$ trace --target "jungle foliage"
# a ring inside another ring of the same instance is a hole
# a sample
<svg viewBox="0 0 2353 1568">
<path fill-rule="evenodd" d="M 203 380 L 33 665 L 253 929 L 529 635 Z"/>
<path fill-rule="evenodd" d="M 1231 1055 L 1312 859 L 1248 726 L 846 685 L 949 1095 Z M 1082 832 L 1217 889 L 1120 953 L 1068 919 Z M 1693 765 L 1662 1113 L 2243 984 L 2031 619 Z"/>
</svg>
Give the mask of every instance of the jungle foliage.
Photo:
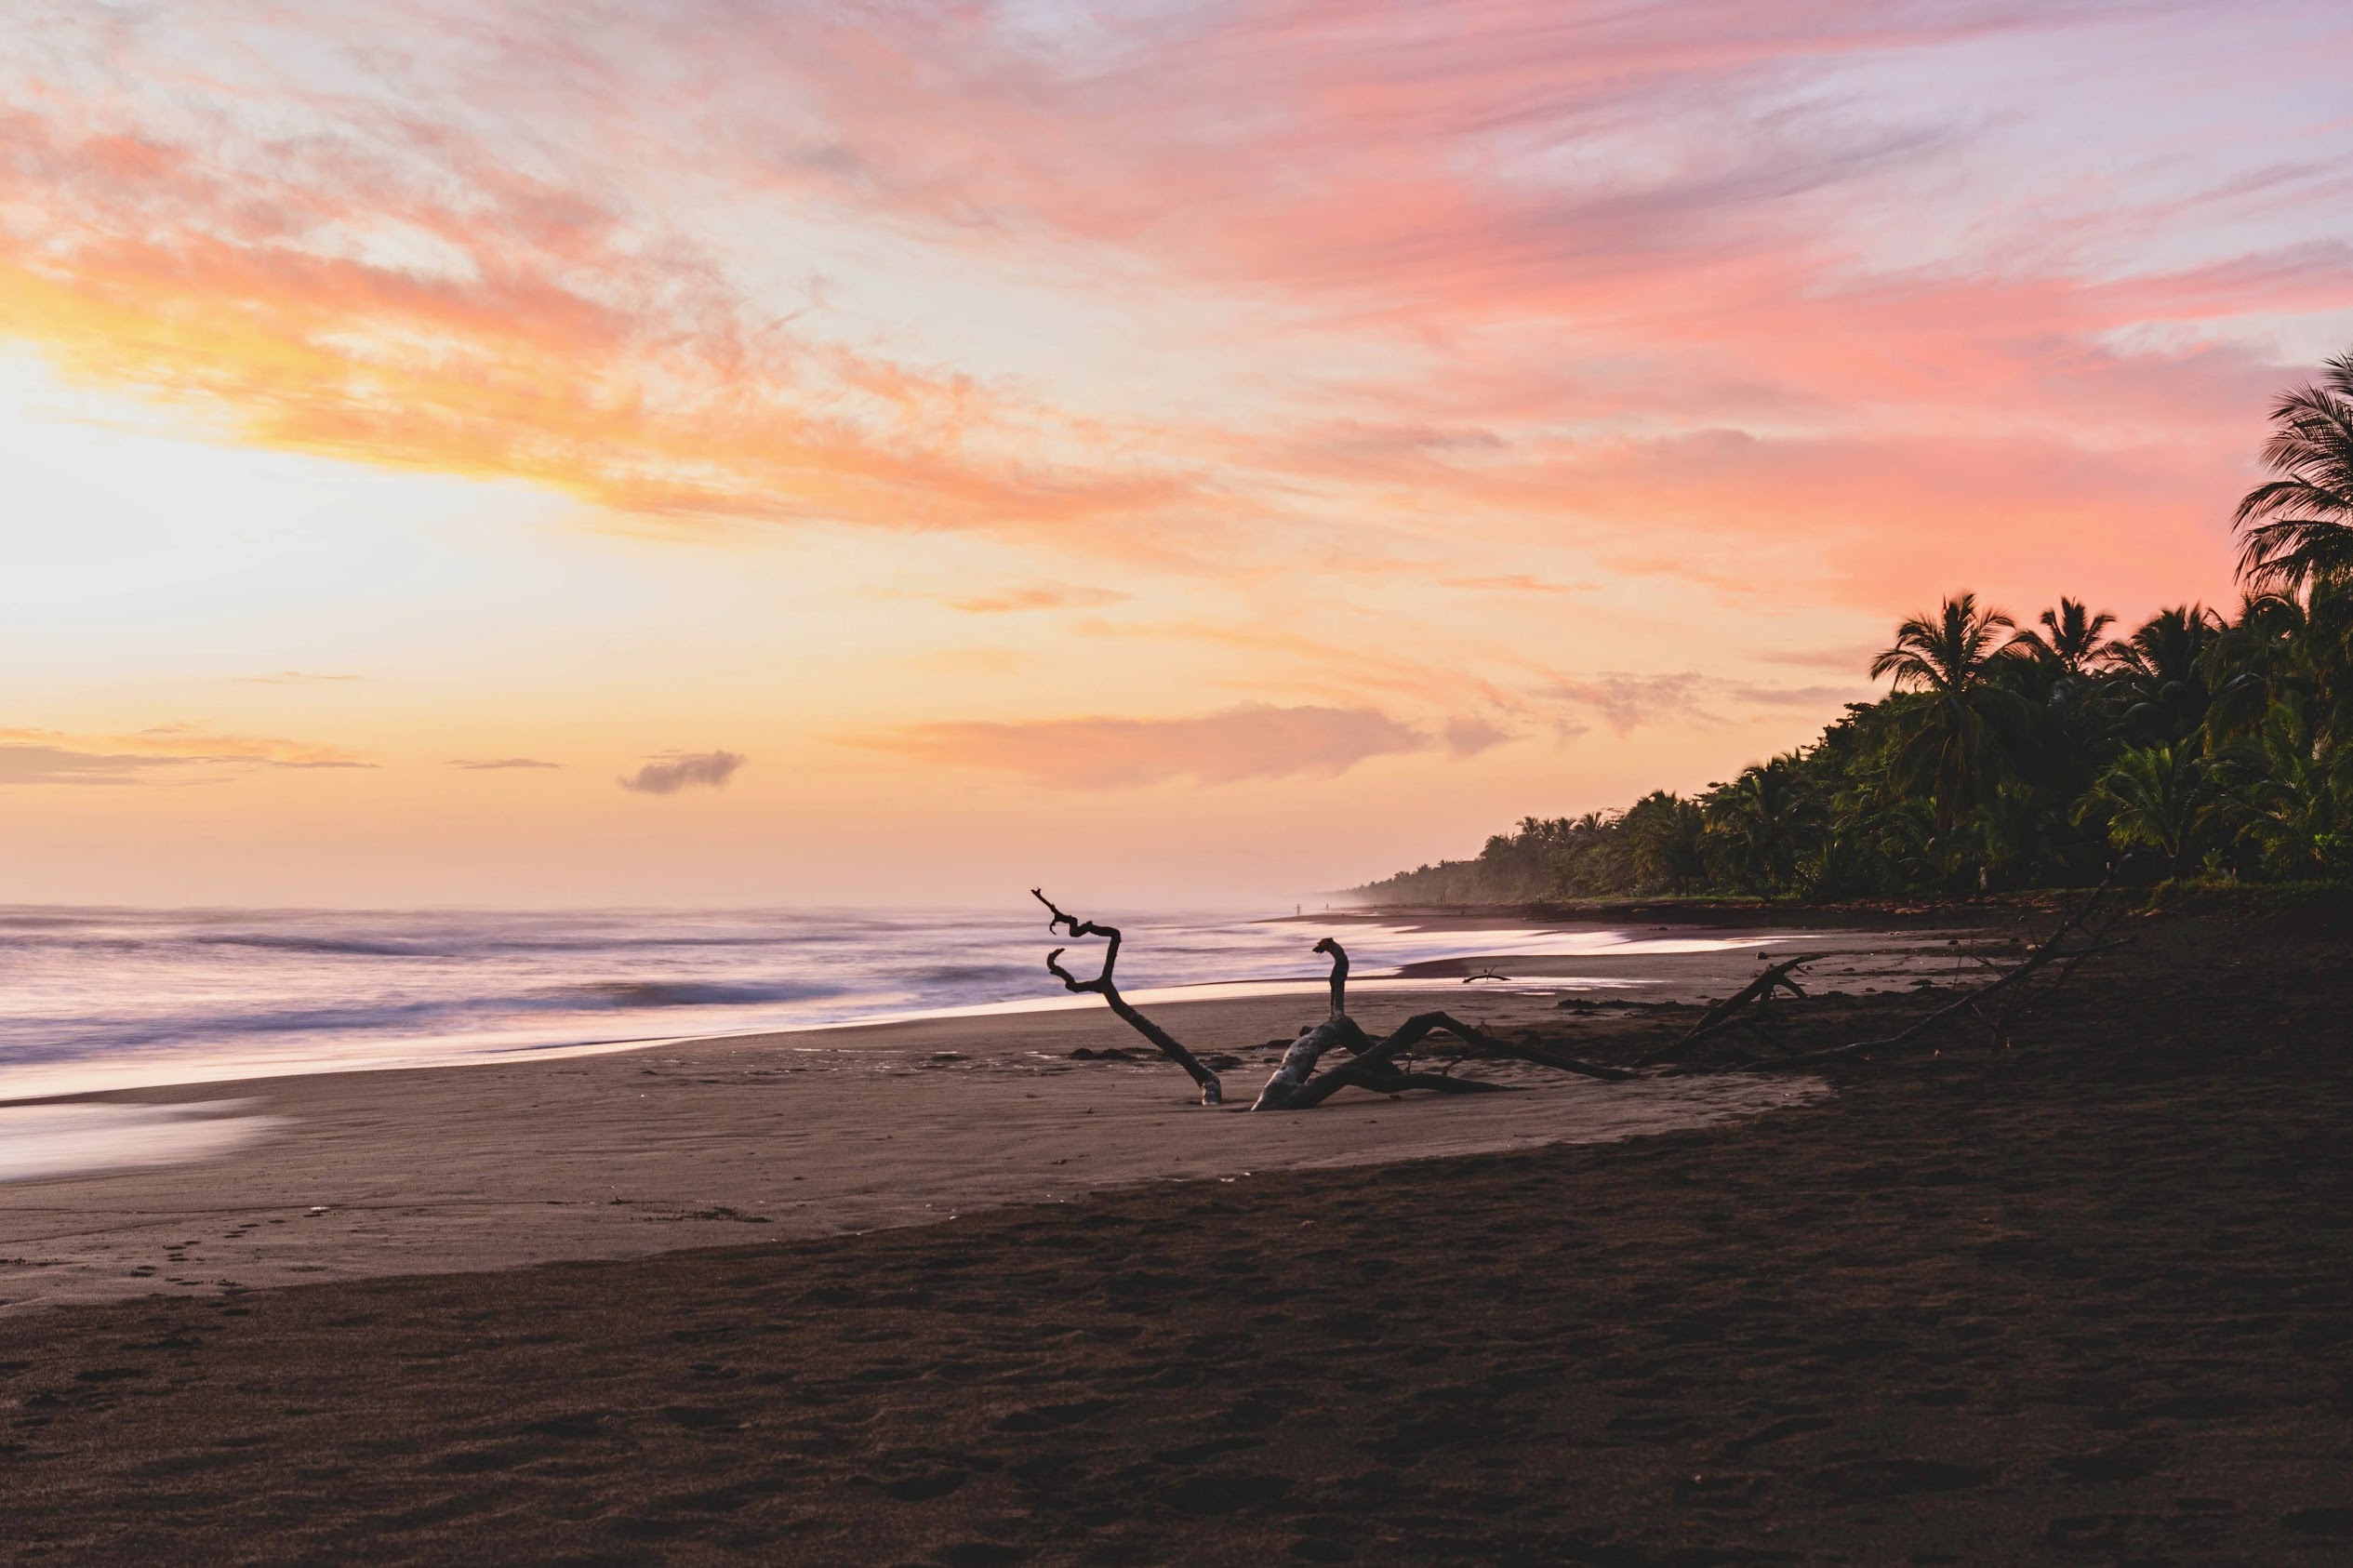
<svg viewBox="0 0 2353 1568">
<path fill-rule="evenodd" d="M 2093 883 L 2126 850 L 2155 877 L 2305 883 L 2353 877 L 2353 352 L 2275 404 L 2264 461 L 2274 476 L 2239 505 L 2240 603 L 2227 614 L 2193 604 L 2164 609 L 2119 636 L 2115 617 L 2065 597 L 2026 627 L 1964 591 L 1902 623 L 1869 671 L 1893 680 L 1884 698 L 1853 705 L 1811 745 L 1754 764 L 1689 798 L 1656 791 L 1622 810 L 1524 820 L 1470 858 L 1405 871 L 1356 891 L 1386 904 L 1510 903 L 1630 896 L 1725 894 L 1815 898 L 1945 894 Z"/>
</svg>

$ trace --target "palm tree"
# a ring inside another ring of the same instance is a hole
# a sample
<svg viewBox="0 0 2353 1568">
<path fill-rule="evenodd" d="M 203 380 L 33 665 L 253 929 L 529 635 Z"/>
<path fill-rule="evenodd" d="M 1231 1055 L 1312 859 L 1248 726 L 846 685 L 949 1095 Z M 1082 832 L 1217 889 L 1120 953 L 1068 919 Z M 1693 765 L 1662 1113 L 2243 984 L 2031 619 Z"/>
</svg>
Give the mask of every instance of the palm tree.
<svg viewBox="0 0 2353 1568">
<path fill-rule="evenodd" d="M 2308 384 L 2282 395 L 2271 409 L 2272 433 L 2263 449 L 2263 464 L 2279 477 L 2250 491 L 2238 505 L 2235 521 L 2240 538 L 2240 577 L 2256 589 L 2296 594 L 2312 583 L 2353 578 L 2353 351 L 2330 360 L 2318 384 Z"/>
<path fill-rule="evenodd" d="M 2200 672 L 2212 695 L 2205 723 L 2210 751 L 2217 749 L 2231 737 L 2261 728 L 2273 704 L 2293 698 L 2301 702 L 2313 692 L 2311 618 L 2304 602 L 2292 597 L 2250 591 L 2243 594 L 2239 616 L 2227 623 L 2202 652 Z"/>
<path fill-rule="evenodd" d="M 2039 618 L 2043 631 L 2020 631 L 2013 645 L 2055 666 L 2063 675 L 2080 679 L 2102 649 L 2101 636 L 2117 618 L 2108 612 L 2091 613 L 2082 602 L 2062 597 L 2057 607 L 2044 610 Z"/>
<path fill-rule="evenodd" d="M 1745 769 L 1732 783 L 1713 785 L 1704 803 L 1708 838 L 1737 884 L 1753 893 L 1770 894 L 1789 889 L 1795 882 L 1799 860 L 1814 840 L 1826 815 L 1823 807 L 1807 788 L 1801 755 L 1791 751 Z"/>
<path fill-rule="evenodd" d="M 2216 613 L 2197 604 L 2163 609 L 2124 639 L 2109 642 L 2102 651 L 2126 698 L 2123 721 L 2128 733 L 2144 741 L 2172 743 L 2186 739 L 2204 719 L 2211 695 L 2205 678 L 2209 652 L 2220 639 L 2225 624 Z"/>
<path fill-rule="evenodd" d="M 2346 817 L 2348 761 L 2309 724 L 2304 701 L 2292 692 L 2271 706 L 2252 745 L 2236 759 L 2245 781 L 2238 795 L 2246 835 L 2258 845 L 2270 870 L 2291 876 L 2313 876 L 2327 870 Z"/>
<path fill-rule="evenodd" d="M 1916 692 L 1921 699 L 1911 712 L 1894 761 L 1899 775 L 1924 789 L 1934 803 L 1935 831 L 1942 836 L 1983 795 L 1998 767 L 1998 739 L 2022 723 L 2026 704 L 1994 682 L 1998 662 L 2016 645 L 2015 624 L 2005 613 L 1979 606 L 1973 592 L 1945 600 L 1936 617 L 1916 616 L 1900 624 L 1894 644 L 1876 657 L 1868 669 L 1872 678 L 1892 674 L 1895 690 Z"/>
<path fill-rule="evenodd" d="M 1699 885 L 1706 876 L 1701 840 L 1706 823 L 1700 805 L 1662 789 L 1642 798 L 1628 809 L 1621 821 L 1630 847 L 1632 870 L 1641 882 L 1681 895 Z"/>
<path fill-rule="evenodd" d="M 2110 842 L 2121 847 L 2146 846 L 2159 851 L 2176 870 L 2196 846 L 2210 818 L 2211 791 L 2206 772 L 2193 749 L 2186 744 L 2131 748 L 2121 751 L 2088 793 L 2078 801 L 2073 814 L 2077 821 L 2105 817 Z"/>
</svg>

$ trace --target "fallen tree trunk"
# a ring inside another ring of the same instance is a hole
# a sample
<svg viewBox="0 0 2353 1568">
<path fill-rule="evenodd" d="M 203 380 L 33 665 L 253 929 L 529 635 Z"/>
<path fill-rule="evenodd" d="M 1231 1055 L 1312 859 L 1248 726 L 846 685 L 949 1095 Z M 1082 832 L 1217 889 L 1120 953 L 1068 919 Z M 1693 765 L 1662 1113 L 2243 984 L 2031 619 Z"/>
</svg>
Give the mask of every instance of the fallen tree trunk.
<svg viewBox="0 0 2353 1568">
<path fill-rule="evenodd" d="M 1334 963 L 1329 981 L 1330 1009 L 1326 1021 L 1302 1032 L 1293 1043 L 1254 1103 L 1251 1110 L 1282 1109 L 1311 1077 L 1324 1053 L 1336 1047 L 1363 1049 L 1370 1043 L 1346 1013 L 1346 982 L 1349 965 L 1341 945 L 1328 937 L 1319 941 L 1313 950 L 1330 954 Z"/>
<path fill-rule="evenodd" d="M 1635 1077 L 1631 1070 L 1585 1062 L 1543 1048 L 1503 1040 L 1438 1011 L 1416 1016 L 1386 1038 L 1376 1043 L 1343 1009 L 1347 954 L 1328 937 L 1316 948 L 1334 955 L 1333 1017 L 1299 1036 L 1262 1090 L 1252 1110 L 1305 1110 L 1319 1105 L 1344 1087 L 1360 1086 L 1380 1093 L 1424 1087 L 1443 1093 L 1488 1093 L 1505 1086 L 1438 1073 L 1408 1072 L 1395 1066 L 1395 1058 L 1439 1031 L 1450 1034 L 1471 1049 L 1466 1055 L 1521 1061 L 1610 1082 Z M 1335 1047 L 1347 1051 L 1352 1058 L 1316 1077 L 1316 1065 Z"/>
<path fill-rule="evenodd" d="M 1418 1015 L 1383 1040 L 1375 1041 L 1346 1013 L 1346 986 L 1350 962 L 1340 944 L 1327 937 L 1313 949 L 1331 957 L 1327 1019 L 1300 1032 L 1250 1109 L 1256 1110 L 1298 1110 L 1315 1107 L 1344 1087 L 1357 1086 L 1383 1094 L 1422 1089 L 1445 1095 L 1507 1092 L 1509 1085 L 1400 1067 L 1395 1059 L 1435 1032 L 1451 1034 L 1467 1048 L 1463 1057 L 1514 1060 L 1614 1083 L 1635 1076 L 1630 1070 L 1585 1062 L 1537 1045 L 1502 1040 L 1441 1012 Z M 1201 1084 L 1203 1105 L 1222 1104 L 1221 1081 L 1186 1047 L 1125 1001 L 1117 989 L 1113 972 L 1123 938 L 1119 929 L 1068 915 L 1034 887 L 1031 894 L 1049 912 L 1049 930 L 1067 932 L 1071 937 L 1102 937 L 1108 941 L 1101 971 L 1093 980 L 1080 980 L 1059 963 L 1065 947 L 1049 952 L 1045 966 L 1070 991 L 1102 995 L 1113 1012 Z M 1317 1067 L 1336 1048 L 1350 1059 L 1318 1076 Z"/>
</svg>

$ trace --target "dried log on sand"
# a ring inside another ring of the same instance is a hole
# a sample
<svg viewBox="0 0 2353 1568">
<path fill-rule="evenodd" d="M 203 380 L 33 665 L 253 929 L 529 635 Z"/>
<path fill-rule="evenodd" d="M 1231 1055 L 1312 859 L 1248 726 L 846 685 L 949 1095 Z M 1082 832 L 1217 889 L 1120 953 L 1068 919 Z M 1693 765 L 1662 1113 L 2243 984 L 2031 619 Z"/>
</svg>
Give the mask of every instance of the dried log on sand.
<svg viewBox="0 0 2353 1568">
<path fill-rule="evenodd" d="M 1375 1041 L 1345 1011 L 1349 958 L 1339 943 L 1325 937 L 1312 950 L 1332 957 L 1328 1018 L 1299 1034 L 1251 1107 L 1253 1110 L 1305 1110 L 1317 1106 L 1341 1089 L 1355 1086 L 1380 1093 L 1423 1090 L 1444 1094 L 1490 1093 L 1505 1090 L 1507 1085 L 1399 1066 L 1420 1043 L 1443 1033 L 1458 1043 L 1453 1060 L 1485 1059 L 1511 1060 L 1615 1083 L 1636 1076 L 1627 1070 L 1584 1062 L 1539 1045 L 1503 1040 L 1438 1011 L 1416 1016 L 1384 1039 Z M 1066 949 L 1056 949 L 1046 959 L 1047 969 L 1071 991 L 1101 994 L 1116 1014 L 1202 1084 L 1203 1105 L 1222 1103 L 1219 1079 L 1178 1042 L 1127 1003 L 1119 993 L 1112 975 L 1122 938 L 1119 929 L 1078 919 L 1060 910 L 1039 888 L 1031 893 L 1050 912 L 1049 930 L 1067 932 L 1073 939 L 1098 935 L 1108 941 L 1101 973 L 1093 980 L 1080 981 L 1058 962 Z M 1319 1064 L 1336 1048 L 1349 1059 L 1318 1075 Z"/>
</svg>

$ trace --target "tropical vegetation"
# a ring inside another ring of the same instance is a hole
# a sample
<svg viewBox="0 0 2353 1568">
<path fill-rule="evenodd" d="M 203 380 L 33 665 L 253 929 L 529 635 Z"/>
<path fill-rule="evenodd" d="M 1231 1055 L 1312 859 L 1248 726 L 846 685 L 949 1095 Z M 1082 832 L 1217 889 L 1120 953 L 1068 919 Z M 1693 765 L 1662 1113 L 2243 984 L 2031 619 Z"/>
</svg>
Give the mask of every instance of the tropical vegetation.
<svg viewBox="0 0 2353 1568">
<path fill-rule="evenodd" d="M 2095 882 L 2129 852 L 2138 877 L 2291 882 L 2353 877 L 2353 352 L 2274 405 L 2263 461 L 2272 475 L 2236 509 L 2241 600 L 2228 614 L 2193 603 L 2163 609 L 2116 637 L 2116 617 L 2065 596 L 2027 627 L 1967 591 L 1902 623 L 1868 670 L 1892 686 L 1879 701 L 1853 704 L 1812 745 L 1756 764 L 1689 798 L 1659 790 L 1619 811 L 1523 820 L 1470 859 L 1421 867 L 1356 891 L 1386 903 L 1498 903 L 1648 895 L 1734 894 L 1815 899 L 1963 893 Z"/>
</svg>

